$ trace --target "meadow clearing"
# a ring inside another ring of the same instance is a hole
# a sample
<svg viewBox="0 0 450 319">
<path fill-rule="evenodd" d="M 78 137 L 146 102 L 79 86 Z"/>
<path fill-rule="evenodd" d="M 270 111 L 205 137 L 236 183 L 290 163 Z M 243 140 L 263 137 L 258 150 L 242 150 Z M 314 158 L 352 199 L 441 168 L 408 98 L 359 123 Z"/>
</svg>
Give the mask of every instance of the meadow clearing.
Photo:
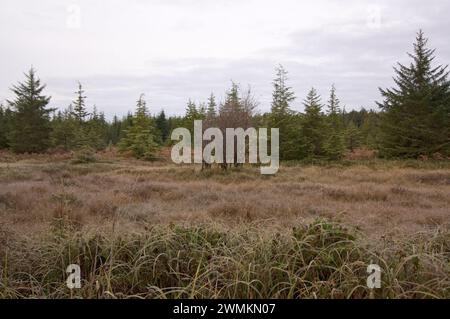
<svg viewBox="0 0 450 319">
<path fill-rule="evenodd" d="M 258 167 L 248 166 L 223 171 L 217 167 L 203 172 L 199 166 L 178 166 L 166 161 L 152 163 L 118 157 L 115 153 L 103 152 L 94 163 L 76 163 L 71 155 L 14 156 L 4 152 L 0 157 L 0 296 L 10 298 L 44 297 L 55 298 L 81 297 L 88 298 L 366 298 L 435 298 L 450 297 L 450 165 L 448 161 L 385 161 L 375 159 L 322 164 L 284 163 L 276 176 L 261 176 Z M 66 266 L 72 263 L 81 264 L 83 278 L 83 288 L 71 291 L 65 286 Z M 366 287 L 366 266 L 372 263 L 379 264 L 383 270 L 382 289 L 371 290 Z"/>
</svg>

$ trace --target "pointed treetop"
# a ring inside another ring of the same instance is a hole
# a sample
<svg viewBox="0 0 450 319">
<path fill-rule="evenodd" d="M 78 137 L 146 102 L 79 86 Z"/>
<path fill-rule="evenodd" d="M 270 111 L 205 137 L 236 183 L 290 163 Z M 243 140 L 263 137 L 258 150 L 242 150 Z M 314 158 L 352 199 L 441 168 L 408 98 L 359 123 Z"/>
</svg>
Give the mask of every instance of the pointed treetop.
<svg viewBox="0 0 450 319">
<path fill-rule="evenodd" d="M 340 100 L 337 98 L 335 85 L 333 84 L 331 88 L 329 101 L 327 106 L 328 108 L 327 110 L 328 114 L 339 114 L 341 113 L 340 104 Z"/>
<path fill-rule="evenodd" d="M 287 75 L 288 73 L 281 64 L 276 68 L 276 77 L 273 81 L 274 90 L 272 95 L 273 99 L 272 98 L 271 112 L 278 114 L 286 114 L 290 113 L 290 103 L 295 100 L 295 96 L 293 92 L 291 87 L 287 86 L 286 82 L 288 79 Z"/>
<path fill-rule="evenodd" d="M 321 102 L 321 98 L 314 87 L 309 91 L 309 92 L 306 98 L 303 103 L 305 107 L 305 111 L 316 109 L 320 112 L 322 107 Z"/>
<path fill-rule="evenodd" d="M 23 74 L 26 76 L 25 82 L 16 84 L 10 89 L 16 96 L 14 101 L 7 100 L 7 103 L 17 107 L 21 103 L 25 102 L 29 102 L 37 100 L 43 104 L 48 104 L 50 100 L 50 97 L 42 96 L 41 93 L 45 89 L 46 85 L 41 85 L 40 79 L 36 75 L 36 71 L 32 66 L 28 72 Z"/>
<path fill-rule="evenodd" d="M 379 89 L 382 95 L 386 99 L 381 103 L 377 102 L 378 106 L 384 110 L 387 110 L 402 102 L 406 96 L 415 96 L 418 98 L 426 96 L 428 91 L 440 87 L 445 90 L 449 88 L 447 66 L 438 65 L 437 67 L 432 67 L 432 63 L 435 58 L 434 54 L 436 50 L 427 48 L 428 40 L 421 29 L 416 36 L 416 41 L 413 46 L 414 48 L 413 53 L 407 53 L 413 60 L 408 67 L 400 63 L 394 69 L 396 76 L 394 80 L 397 87 L 389 89 Z"/>
<path fill-rule="evenodd" d="M 215 99 L 215 97 L 213 93 L 212 92 L 208 100 L 207 111 L 207 116 L 208 118 L 212 118 L 216 117 L 217 114 L 216 109 L 217 105 Z"/>
<path fill-rule="evenodd" d="M 197 114 L 198 116 L 198 111 L 195 103 L 190 99 L 189 99 L 187 104 L 186 111 L 186 117 L 191 118 L 196 118 Z"/>
<path fill-rule="evenodd" d="M 84 91 L 81 83 L 79 81 L 78 84 L 78 90 L 74 93 L 78 96 L 76 98 L 72 103 L 73 105 L 73 109 L 72 114 L 76 120 L 82 123 L 84 122 L 86 118 L 89 114 L 86 109 L 85 103 L 86 97 L 84 94 Z"/>
<path fill-rule="evenodd" d="M 136 114 L 135 112 L 136 117 L 143 116 L 141 117 L 146 117 L 149 115 L 148 112 L 145 99 L 144 100 L 145 94 L 141 94 L 137 102 L 136 103 Z"/>
<path fill-rule="evenodd" d="M 235 105 L 239 105 L 240 100 L 239 93 L 239 85 L 233 81 L 230 89 L 227 93 L 227 99 L 226 97 L 227 103 L 229 103 Z"/>
</svg>

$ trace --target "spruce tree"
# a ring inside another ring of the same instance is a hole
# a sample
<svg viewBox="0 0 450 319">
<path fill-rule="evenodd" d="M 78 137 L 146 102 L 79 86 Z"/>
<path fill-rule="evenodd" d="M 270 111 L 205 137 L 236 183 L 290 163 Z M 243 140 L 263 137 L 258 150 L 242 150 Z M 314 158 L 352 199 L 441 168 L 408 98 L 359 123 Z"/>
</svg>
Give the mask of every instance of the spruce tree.
<svg viewBox="0 0 450 319">
<path fill-rule="evenodd" d="M 234 82 L 232 82 L 232 86 L 227 94 L 227 101 L 231 107 L 230 110 L 233 112 L 238 112 L 242 110 L 242 100 L 240 94 L 240 85 Z"/>
<path fill-rule="evenodd" d="M 50 145 L 50 114 L 53 110 L 47 107 L 51 98 L 41 94 L 45 88 L 37 77 L 35 71 L 32 67 L 26 75 L 26 82 L 17 84 L 11 89 L 15 96 L 14 100 L 8 102 L 14 112 L 12 130 L 10 133 L 10 145 L 13 151 L 20 153 L 37 153 L 45 151 Z"/>
<path fill-rule="evenodd" d="M 279 65 L 276 70 L 276 77 L 273 82 L 274 89 L 272 94 L 272 98 L 271 111 L 272 115 L 275 119 L 279 117 L 283 119 L 286 115 L 291 115 L 292 111 L 289 104 L 295 100 L 295 96 L 293 92 L 292 93 L 292 88 L 287 85 L 287 76 L 288 72 L 284 69 L 282 65 Z"/>
<path fill-rule="evenodd" d="M 85 91 L 83 90 L 82 85 L 79 81 L 78 83 L 78 90 L 74 93 L 77 95 L 76 100 L 73 101 L 73 106 L 72 104 L 73 109 L 72 114 L 77 121 L 81 124 L 83 124 L 88 116 L 89 116 L 89 113 L 87 112 L 85 104 L 86 96 L 84 96 Z"/>
<path fill-rule="evenodd" d="M 118 137 L 118 141 L 122 140 L 125 137 L 126 133 L 128 130 L 133 124 L 134 120 L 134 116 L 132 112 L 128 112 L 126 116 L 123 116 L 120 122 L 120 128 Z"/>
<path fill-rule="evenodd" d="M 361 133 L 360 129 L 357 127 L 353 121 L 351 121 L 346 124 L 345 131 L 345 141 L 346 149 L 347 147 L 350 151 L 354 151 L 357 148 L 361 146 L 361 139 L 362 141 Z"/>
<path fill-rule="evenodd" d="M 287 76 L 288 72 L 280 65 L 276 68 L 276 77 L 273 82 L 273 88 L 271 110 L 268 121 L 269 128 L 278 128 L 280 136 L 280 159 L 285 160 L 295 159 L 297 155 L 297 143 L 295 135 L 296 131 L 294 123 L 294 113 L 291 109 L 290 105 L 295 99 L 295 97 L 291 87 L 287 86 Z"/>
<path fill-rule="evenodd" d="M 94 104 L 92 115 L 91 113 L 90 119 L 86 122 L 85 131 L 87 143 L 86 144 L 90 147 L 96 150 L 101 150 L 105 148 L 109 142 L 107 135 L 108 133 L 108 124 L 105 119 L 104 113 L 101 112 L 99 113 L 96 106 Z"/>
<path fill-rule="evenodd" d="M 12 120 L 11 112 L 10 110 L 3 107 L 3 105 L 0 105 L 0 149 L 5 149 L 9 147 L 9 143 L 8 138 L 11 126 L 11 118 Z"/>
<path fill-rule="evenodd" d="M 328 159 L 335 160 L 341 159 L 345 151 L 343 123 L 342 115 L 340 107 L 340 102 L 336 94 L 336 89 L 334 85 L 331 87 L 330 96 L 327 107 L 327 134 L 324 146 L 325 151 Z"/>
<path fill-rule="evenodd" d="M 158 115 L 155 120 L 155 122 L 156 126 L 159 131 L 159 134 L 161 138 L 161 142 L 164 143 L 166 143 L 169 136 L 169 124 L 164 111 L 163 109 Z"/>
<path fill-rule="evenodd" d="M 188 129 L 191 133 L 193 139 L 194 127 L 194 121 L 197 120 L 201 119 L 201 115 L 197 108 L 196 104 L 190 99 L 189 100 L 186 107 L 186 113 L 184 117 L 183 123 L 183 127 Z"/>
<path fill-rule="evenodd" d="M 379 149 L 379 114 L 372 110 L 371 111 L 366 112 L 360 129 L 361 134 L 361 144 L 370 149 Z"/>
<path fill-rule="evenodd" d="M 155 129 L 147 109 L 143 93 L 137 102 L 136 112 L 133 118 L 132 125 L 125 132 L 125 136 L 119 143 L 119 148 L 123 153 L 128 151 L 132 153 L 135 158 L 150 160 L 155 160 L 155 153 L 157 149 L 157 144 L 155 140 Z"/>
<path fill-rule="evenodd" d="M 309 92 L 304 102 L 305 109 L 305 113 L 303 117 L 301 129 L 300 153 L 302 157 L 309 159 L 324 157 L 325 153 L 324 147 L 326 135 L 326 124 L 322 110 L 321 100 L 316 90 L 313 87 Z"/>
<path fill-rule="evenodd" d="M 207 109 L 206 116 L 209 119 L 214 119 L 217 115 L 217 105 L 214 94 L 212 92 L 210 96 L 208 99 Z"/>
<path fill-rule="evenodd" d="M 207 111 L 207 107 L 205 103 L 204 102 L 200 102 L 198 108 L 198 112 L 200 119 L 205 119 L 206 117 Z"/>
<path fill-rule="evenodd" d="M 77 130 L 78 122 L 73 118 L 70 107 L 63 111 L 59 111 L 52 121 L 52 131 L 51 136 L 52 146 L 56 148 L 61 148 L 67 151 L 72 150 L 76 148 L 77 134 Z"/>
<path fill-rule="evenodd" d="M 222 117 L 230 118 L 234 115 L 233 114 L 237 115 L 240 114 L 243 108 L 242 106 L 240 94 L 240 88 L 238 84 L 234 82 L 233 81 L 231 87 L 226 93 L 226 95 L 225 102 L 220 105 L 219 108 L 219 115 Z"/>
<path fill-rule="evenodd" d="M 87 112 L 86 105 L 86 99 L 85 92 L 83 89 L 82 84 L 78 81 L 78 88 L 76 92 L 75 91 L 76 96 L 75 100 L 69 106 L 71 118 L 75 121 L 74 126 L 75 134 L 74 143 L 76 149 L 87 148 L 95 148 L 92 144 L 90 138 L 90 134 L 88 125 L 87 125 L 89 113 Z"/>
<path fill-rule="evenodd" d="M 112 123 L 109 125 L 108 140 L 114 145 L 116 145 L 118 143 L 122 125 L 122 121 L 119 120 L 117 116 L 118 115 L 114 115 Z"/>
<path fill-rule="evenodd" d="M 380 145 L 380 154 L 385 157 L 408 158 L 416 158 L 422 155 L 431 155 L 435 153 L 440 153 L 446 155 L 450 155 L 450 83 L 447 79 L 448 75 L 447 68 L 440 65 L 436 67 L 432 66 L 435 51 L 427 48 L 427 40 L 421 30 L 417 35 L 413 53 L 408 55 L 413 59 L 409 66 L 398 63 L 398 67 L 394 68 L 396 76 L 394 79 L 396 87 L 388 89 L 380 89 L 384 101 L 378 104 L 382 110 Z"/>
</svg>

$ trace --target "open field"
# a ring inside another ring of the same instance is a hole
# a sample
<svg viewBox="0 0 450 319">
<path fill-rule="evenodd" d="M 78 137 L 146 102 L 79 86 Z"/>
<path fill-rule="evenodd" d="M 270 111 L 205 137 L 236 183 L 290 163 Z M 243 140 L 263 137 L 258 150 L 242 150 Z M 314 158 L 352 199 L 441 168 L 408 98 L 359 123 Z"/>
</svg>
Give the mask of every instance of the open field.
<svg viewBox="0 0 450 319">
<path fill-rule="evenodd" d="M 69 158 L 38 157 L 3 159 L 0 163 L 0 296 L 5 297 L 170 297 L 242 297 L 307 298 L 386 297 L 394 298 L 450 297 L 450 162 L 387 162 L 376 160 L 361 162 L 321 165 L 286 164 L 276 176 L 260 176 L 258 168 L 249 166 L 240 169 L 201 171 L 199 167 L 143 162 L 104 156 L 98 162 L 89 164 L 73 164 Z M 84 276 L 83 289 L 71 292 L 65 286 L 65 267 L 71 263 L 81 264 Z M 372 293 L 365 285 L 366 268 L 369 263 L 378 263 L 383 269 L 383 288 Z"/>
</svg>

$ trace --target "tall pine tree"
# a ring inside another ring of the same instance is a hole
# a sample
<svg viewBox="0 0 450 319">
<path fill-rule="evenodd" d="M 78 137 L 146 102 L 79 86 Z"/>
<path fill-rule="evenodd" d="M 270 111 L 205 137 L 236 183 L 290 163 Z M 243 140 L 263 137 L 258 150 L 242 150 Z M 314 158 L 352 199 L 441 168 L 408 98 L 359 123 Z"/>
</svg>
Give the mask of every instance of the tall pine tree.
<svg viewBox="0 0 450 319">
<path fill-rule="evenodd" d="M 340 102 L 336 94 L 336 89 L 334 85 L 331 86 L 330 96 L 327 107 L 327 134 L 324 146 L 327 158 L 332 160 L 336 160 L 341 159 L 344 153 L 345 149 L 345 145 L 342 113 L 340 107 Z"/>
<path fill-rule="evenodd" d="M 41 94 L 45 88 L 37 77 L 35 71 L 32 67 L 26 75 L 26 82 L 17 84 L 11 89 L 15 96 L 14 100 L 8 102 L 11 107 L 14 111 L 13 124 L 10 136 L 10 145 L 13 151 L 20 153 L 37 153 L 45 151 L 50 145 L 50 134 L 51 130 L 50 123 L 50 114 L 53 110 L 47 107 L 51 98 Z"/>
<path fill-rule="evenodd" d="M 305 112 L 302 122 L 301 131 L 300 153 L 302 157 L 309 159 L 318 158 L 322 158 L 326 155 L 324 146 L 326 137 L 326 124 L 322 109 L 321 99 L 316 90 L 313 87 L 309 92 L 304 102 Z"/>
<path fill-rule="evenodd" d="M 297 148 L 295 135 L 296 131 L 294 125 L 294 113 L 291 109 L 290 105 L 295 99 L 295 97 L 291 87 L 287 86 L 287 76 L 288 72 L 280 65 L 276 68 L 276 77 L 273 82 L 273 88 L 271 110 L 268 120 L 269 128 L 278 128 L 280 136 L 280 159 L 285 160 L 294 159 L 297 154 L 296 150 Z"/>
<path fill-rule="evenodd" d="M 89 114 L 86 109 L 85 100 L 86 100 L 86 96 L 84 95 L 85 91 L 83 90 L 82 85 L 79 81 L 78 84 L 78 89 L 75 93 L 77 96 L 75 100 L 74 99 L 72 107 L 73 109 L 72 114 L 77 121 L 81 124 L 83 124 L 86 120 Z"/>
<path fill-rule="evenodd" d="M 381 156 L 401 158 L 416 158 L 421 155 L 431 155 L 435 153 L 440 153 L 446 155 L 450 155 L 450 83 L 447 79 L 448 75 L 447 68 L 440 65 L 436 67 L 432 66 L 435 51 L 427 48 L 427 40 L 421 30 L 417 35 L 413 53 L 408 55 L 413 59 L 409 67 L 398 63 L 398 67 L 394 68 L 396 76 L 394 80 L 397 87 L 388 89 L 380 89 L 384 101 L 378 104 L 382 110 L 380 145 Z"/>
</svg>

